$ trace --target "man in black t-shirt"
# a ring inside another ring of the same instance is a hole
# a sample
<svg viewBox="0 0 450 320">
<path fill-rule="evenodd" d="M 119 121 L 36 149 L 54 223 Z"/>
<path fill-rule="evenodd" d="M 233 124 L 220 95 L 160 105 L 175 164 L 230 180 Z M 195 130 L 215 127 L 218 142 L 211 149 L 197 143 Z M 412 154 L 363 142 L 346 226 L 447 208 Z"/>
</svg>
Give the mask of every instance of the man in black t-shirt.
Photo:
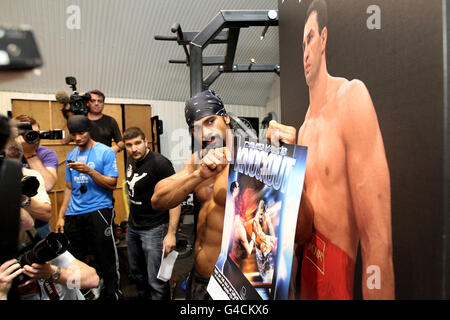
<svg viewBox="0 0 450 320">
<path fill-rule="evenodd" d="M 159 181 L 173 175 L 175 172 L 171 163 L 168 159 L 158 153 L 152 152 L 147 146 L 147 140 L 142 130 L 136 127 L 130 127 L 124 133 L 123 140 L 128 156 L 126 174 L 126 178 L 130 212 L 128 222 L 127 240 L 128 244 L 128 256 L 131 273 L 136 280 L 139 298 L 156 300 L 163 299 L 170 299 L 170 290 L 169 283 L 156 278 L 160 267 L 163 250 L 166 255 L 172 251 L 176 244 L 176 239 L 175 235 L 178 225 L 181 209 L 180 205 L 168 210 L 160 211 L 152 209 L 151 200 L 155 186 Z"/>
<path fill-rule="evenodd" d="M 89 111 L 87 116 L 90 121 L 91 119 L 91 131 L 90 129 L 91 138 L 95 141 L 100 142 L 112 148 L 114 152 L 118 153 L 124 149 L 124 144 L 122 140 L 122 136 L 117 122 L 113 117 L 103 114 L 105 96 L 100 90 L 91 90 L 89 93 L 91 97 L 87 104 Z M 62 144 L 68 144 L 71 140 L 67 127 L 63 129 L 66 131 L 66 136 L 61 141 Z M 116 144 L 112 146 L 113 139 Z M 73 114 L 69 114 L 70 118 Z M 67 104 L 66 108 L 69 108 Z"/>
<path fill-rule="evenodd" d="M 112 148 L 116 153 L 121 151 L 124 147 L 124 143 L 122 141 L 122 137 L 120 132 L 119 127 L 115 119 L 107 115 L 103 114 L 104 104 L 105 97 L 103 93 L 98 90 L 91 90 L 89 93 L 91 98 L 87 104 L 89 111 L 87 116 L 91 122 L 92 126 L 90 131 L 91 137 L 94 141 L 100 142 Z M 116 145 L 112 146 L 112 140 L 115 140 Z"/>
</svg>

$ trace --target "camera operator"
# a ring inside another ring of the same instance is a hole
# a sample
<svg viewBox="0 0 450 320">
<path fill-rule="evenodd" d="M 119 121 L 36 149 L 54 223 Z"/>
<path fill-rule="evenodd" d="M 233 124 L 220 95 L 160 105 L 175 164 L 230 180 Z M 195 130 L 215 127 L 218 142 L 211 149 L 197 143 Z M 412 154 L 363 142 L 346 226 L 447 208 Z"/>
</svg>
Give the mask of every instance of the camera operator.
<svg viewBox="0 0 450 320">
<path fill-rule="evenodd" d="M 105 96 L 100 90 L 92 90 L 89 92 L 90 96 L 88 103 L 87 101 L 88 112 L 87 116 L 91 123 L 92 124 L 90 133 L 93 140 L 100 142 L 110 147 L 117 153 L 124 149 L 124 144 L 122 140 L 122 136 L 117 122 L 113 117 L 103 114 Z M 68 118 L 75 114 L 70 111 L 70 107 L 69 103 L 66 103 L 63 108 L 65 109 L 65 113 Z M 66 137 L 60 141 L 64 144 L 70 143 L 71 139 L 67 129 L 65 127 Z M 116 144 L 112 146 L 113 139 Z"/>
<path fill-rule="evenodd" d="M 32 169 L 38 172 L 42 176 L 43 180 L 40 184 L 44 187 L 47 192 L 51 190 L 56 183 L 57 179 L 58 159 L 55 151 L 39 144 L 39 142 L 33 144 L 27 143 L 22 135 L 18 135 L 16 139 L 22 146 L 23 157 L 22 158 L 23 167 Z M 36 218 L 35 223 L 35 227 L 38 234 L 41 238 L 43 238 L 50 233 L 49 218 L 42 219 L 36 216 L 31 213 L 32 216 Z M 20 122 L 26 122 L 30 123 L 33 130 L 38 131 L 40 130 L 39 125 L 35 119 L 26 115 L 18 115 L 15 119 Z"/>
<path fill-rule="evenodd" d="M 15 258 L 7 261 L 0 265 L 0 300 L 6 300 L 9 292 L 12 299 L 29 300 L 47 300 L 51 299 L 70 300 L 84 300 L 84 296 L 79 289 L 87 289 L 96 288 L 99 283 L 99 278 L 95 270 L 84 263 L 74 258 L 72 254 L 66 250 L 68 243 L 67 237 L 56 236 L 54 232 L 53 234 L 33 245 L 31 249 L 24 248 L 21 254 Z M 33 220 L 24 209 L 20 217 L 20 233 L 33 229 Z M 36 263 L 40 259 L 49 259 L 49 262 L 41 263 Z M 16 279 L 16 278 L 23 273 L 29 278 Z M 50 237 L 59 241 L 57 246 L 53 240 L 50 246 Z M 20 281 L 13 283 L 15 279 Z M 10 292 L 12 286 L 15 288 Z"/>
<path fill-rule="evenodd" d="M 34 170 L 23 167 L 22 172 L 24 177 L 35 176 L 39 184 L 36 195 L 31 197 L 24 194 L 21 197 L 21 217 L 23 214 L 23 210 L 27 211 L 33 218 L 48 224 L 51 217 L 51 201 L 45 189 L 44 181 L 40 173 Z M 23 155 L 22 146 L 14 139 L 10 139 L 5 148 L 5 157 L 8 159 L 20 161 Z M 47 235 L 41 236 L 42 239 Z"/>
<path fill-rule="evenodd" d="M 124 149 L 124 144 L 122 140 L 122 136 L 117 123 L 115 119 L 107 115 L 103 114 L 105 96 L 101 91 L 97 90 L 93 90 L 89 92 L 91 98 L 88 103 L 89 112 L 88 113 L 88 117 L 91 121 L 92 125 L 91 136 L 94 140 L 102 143 L 110 147 L 117 153 Z M 112 140 L 115 140 L 116 145 L 112 146 Z"/>
<path fill-rule="evenodd" d="M 7 261 L 0 266 L 0 300 L 6 300 L 13 281 L 17 277 L 23 273 L 31 279 L 15 288 L 18 291 L 13 293 L 14 297 L 18 296 L 19 300 L 48 300 L 56 298 L 62 300 L 84 300 L 84 296 L 79 289 L 87 289 L 96 288 L 99 284 L 99 277 L 94 269 L 76 258 L 67 250 L 57 257 L 44 264 L 35 263 L 21 267 L 17 259 L 12 259 Z M 51 291 L 46 287 L 50 285 Z"/>
<path fill-rule="evenodd" d="M 23 266 L 23 273 L 32 279 L 32 280 L 24 284 L 29 287 L 26 292 L 23 287 L 21 290 L 20 300 L 47 300 L 51 298 L 48 294 L 44 286 L 46 281 L 50 281 L 54 284 L 60 300 L 84 300 L 84 296 L 79 289 L 87 289 L 96 288 L 99 284 L 99 278 L 94 268 L 91 267 L 81 261 L 76 259 L 67 249 L 66 251 L 54 259 L 44 264 L 33 263 L 31 266 L 27 265 Z M 33 280 L 38 280 L 37 282 Z"/>
<path fill-rule="evenodd" d="M 44 146 L 41 146 L 39 142 L 32 144 L 26 142 L 21 135 L 17 138 L 22 145 L 24 158 L 23 162 L 25 167 L 28 167 L 37 171 L 42 175 L 45 183 L 45 188 L 47 192 L 52 190 L 57 181 L 58 160 L 56 152 L 53 150 Z M 31 124 L 33 130 L 38 131 L 40 130 L 39 123 L 31 117 L 26 115 L 20 115 L 15 118 L 18 122 L 27 122 Z"/>
<path fill-rule="evenodd" d="M 70 242 L 69 249 L 79 260 L 86 261 L 88 253 L 92 253 L 99 267 L 98 271 L 104 282 L 104 287 L 100 294 L 100 299 L 118 299 L 121 295 L 119 288 L 119 280 L 117 254 L 112 228 L 114 213 L 112 202 L 112 191 L 116 188 L 118 173 L 115 153 L 110 148 L 101 143 L 94 141 L 90 136 L 91 123 L 87 117 L 80 115 L 74 115 L 68 119 L 68 128 L 72 138 L 77 145 L 66 157 L 66 183 L 63 201 L 60 208 L 56 229 L 66 234 Z"/>
</svg>

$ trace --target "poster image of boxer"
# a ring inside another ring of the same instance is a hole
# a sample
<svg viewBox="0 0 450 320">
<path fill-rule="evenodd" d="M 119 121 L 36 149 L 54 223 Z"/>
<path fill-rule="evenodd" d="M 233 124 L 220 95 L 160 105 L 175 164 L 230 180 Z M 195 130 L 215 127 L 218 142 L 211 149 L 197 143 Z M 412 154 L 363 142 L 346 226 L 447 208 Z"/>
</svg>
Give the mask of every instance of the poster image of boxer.
<svg viewBox="0 0 450 320">
<path fill-rule="evenodd" d="M 228 174 L 228 188 L 221 247 L 221 251 L 207 289 L 213 299 L 248 299 L 252 300 L 287 299 L 291 268 L 296 226 L 302 190 L 295 187 L 298 182 L 303 182 L 307 148 L 293 145 L 286 145 L 276 147 L 261 143 L 247 141 L 244 143 L 236 142 L 236 153 Z"/>
</svg>

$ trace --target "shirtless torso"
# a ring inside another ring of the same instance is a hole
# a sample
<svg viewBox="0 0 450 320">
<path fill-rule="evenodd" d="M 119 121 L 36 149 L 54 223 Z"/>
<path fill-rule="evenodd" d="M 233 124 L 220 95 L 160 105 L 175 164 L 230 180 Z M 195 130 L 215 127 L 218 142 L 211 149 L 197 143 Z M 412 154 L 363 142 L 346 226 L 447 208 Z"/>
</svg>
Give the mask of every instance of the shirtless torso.
<svg viewBox="0 0 450 320">
<path fill-rule="evenodd" d="M 323 96 L 315 101 L 316 105 L 310 105 L 303 124 L 299 131 L 297 144 L 308 146 L 308 153 L 305 177 L 308 197 L 314 208 L 313 237 L 304 247 L 302 271 L 302 297 L 310 299 L 353 299 L 353 288 L 354 270 L 358 246 L 360 242 L 363 264 L 363 297 L 368 298 L 393 298 L 393 279 L 390 214 L 390 196 L 389 175 L 383 142 L 374 107 L 366 87 L 361 81 L 333 77 L 328 75 L 325 83 Z M 385 286 L 378 291 L 372 290 L 366 283 L 368 275 L 366 271 L 371 266 L 377 266 L 380 271 L 380 277 Z"/>
<path fill-rule="evenodd" d="M 201 204 L 197 225 L 197 237 L 194 249 L 194 262 L 196 271 L 201 275 L 208 278 L 212 273 L 216 262 L 219 256 L 221 244 L 226 199 L 228 176 L 228 165 L 221 172 L 216 175 L 209 178 L 197 186 L 194 190 L 194 192 Z"/>
<path fill-rule="evenodd" d="M 298 144 L 308 146 L 307 169 L 305 175 L 305 183 L 308 188 L 309 199 L 314 205 L 314 228 L 327 236 L 329 240 L 338 246 L 355 261 L 358 242 L 357 229 L 352 207 L 347 170 L 347 164 L 346 149 L 341 126 L 343 122 L 340 117 L 345 115 L 345 91 L 350 82 L 341 78 L 334 78 L 331 82 L 327 104 L 322 107 L 319 113 L 314 114 L 309 110 L 299 131 L 298 138 Z"/>
</svg>

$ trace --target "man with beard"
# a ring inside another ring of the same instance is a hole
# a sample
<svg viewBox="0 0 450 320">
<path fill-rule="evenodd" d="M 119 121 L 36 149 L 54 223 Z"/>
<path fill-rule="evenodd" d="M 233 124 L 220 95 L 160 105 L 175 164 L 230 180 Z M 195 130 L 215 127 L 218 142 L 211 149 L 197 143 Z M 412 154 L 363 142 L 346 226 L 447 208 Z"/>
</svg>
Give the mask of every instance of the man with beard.
<svg viewBox="0 0 450 320">
<path fill-rule="evenodd" d="M 206 290 L 211 275 L 220 252 L 226 199 L 229 163 L 231 159 L 230 150 L 224 146 L 224 142 L 231 141 L 232 137 L 230 130 L 230 119 L 220 98 L 213 91 L 207 90 L 194 96 L 186 102 L 185 111 L 186 121 L 194 137 L 194 145 L 201 145 L 201 150 L 195 150 L 188 162 L 181 171 L 161 181 L 156 185 L 154 194 L 152 198 L 152 207 L 158 210 L 174 208 L 184 201 L 192 191 L 201 204 L 197 225 L 197 236 L 194 249 L 194 265 L 187 284 L 187 299 L 199 300 L 211 298 Z"/>
<path fill-rule="evenodd" d="M 213 91 L 207 90 L 195 95 L 186 102 L 185 111 L 186 121 L 194 138 L 194 152 L 182 171 L 159 182 L 156 186 L 152 201 L 153 208 L 160 210 L 173 208 L 183 202 L 192 191 L 201 204 L 197 225 L 197 237 L 194 249 L 194 265 L 187 283 L 187 299 L 210 299 L 207 289 L 208 283 L 220 253 L 227 191 L 229 164 L 232 159 L 230 147 L 233 137 L 230 117 L 227 113 L 221 100 Z M 298 222 L 302 227 L 298 227 L 296 238 L 300 244 L 308 237 L 308 228 L 311 224 L 312 211 L 305 193 L 301 202 Z"/>
<path fill-rule="evenodd" d="M 68 119 L 68 129 L 73 140 L 77 146 L 66 156 L 66 183 L 63 201 L 59 212 L 59 216 L 56 226 L 57 230 L 66 234 L 70 242 L 68 250 L 79 260 L 86 261 L 88 253 L 92 253 L 98 266 L 98 272 L 105 282 L 100 294 L 100 299 L 116 300 L 120 297 L 117 253 L 112 230 L 114 215 L 112 200 L 112 192 L 116 186 L 118 174 L 115 154 L 113 150 L 101 143 L 92 140 L 89 132 L 91 124 L 87 117 L 80 115 L 74 115 Z"/>
<path fill-rule="evenodd" d="M 143 299 L 159 300 L 170 299 L 170 284 L 157 278 L 163 252 L 167 255 L 172 251 L 176 244 L 176 235 L 181 209 L 181 205 L 169 210 L 155 210 L 152 206 L 150 200 L 157 182 L 175 173 L 171 162 L 160 154 L 152 151 L 147 147 L 148 143 L 144 133 L 140 128 L 130 127 L 124 132 L 123 139 L 128 156 L 126 178 L 130 209 L 127 232 L 128 252 L 128 259 L 131 273 L 136 281 L 139 297 Z"/>
</svg>

